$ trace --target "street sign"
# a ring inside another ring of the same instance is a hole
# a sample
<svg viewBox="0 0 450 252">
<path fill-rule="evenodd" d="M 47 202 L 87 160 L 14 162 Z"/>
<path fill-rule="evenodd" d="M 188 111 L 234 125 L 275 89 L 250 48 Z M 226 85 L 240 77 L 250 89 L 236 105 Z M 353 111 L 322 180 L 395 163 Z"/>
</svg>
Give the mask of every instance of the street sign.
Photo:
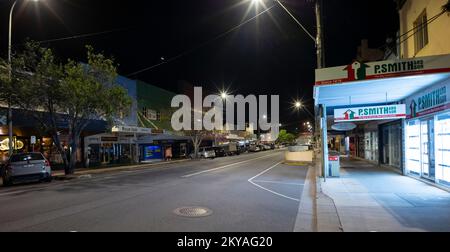
<svg viewBox="0 0 450 252">
<path fill-rule="evenodd" d="M 402 119 L 406 118 L 406 107 L 405 103 L 400 105 L 391 105 L 381 106 L 363 107 L 353 108 L 335 109 L 334 114 L 335 122 L 340 122 L 363 121 L 381 120 L 398 119 Z"/>
<path fill-rule="evenodd" d="M 36 144 L 36 140 L 37 142 L 36 137 L 37 136 L 31 136 L 30 142 L 32 145 Z"/>
</svg>

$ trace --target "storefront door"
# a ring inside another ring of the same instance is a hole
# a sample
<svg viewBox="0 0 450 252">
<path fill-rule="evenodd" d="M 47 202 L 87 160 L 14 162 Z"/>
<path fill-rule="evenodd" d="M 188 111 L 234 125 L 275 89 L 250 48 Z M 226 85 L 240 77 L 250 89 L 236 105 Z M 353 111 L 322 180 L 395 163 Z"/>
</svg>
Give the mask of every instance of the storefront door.
<svg viewBox="0 0 450 252">
<path fill-rule="evenodd" d="M 435 132 L 436 140 L 435 150 L 436 154 L 436 177 L 438 182 L 447 186 L 450 186 L 450 113 L 445 113 L 437 116 Z"/>
<path fill-rule="evenodd" d="M 427 119 L 422 120 L 420 125 L 421 129 L 421 161 L 422 177 L 435 181 L 435 170 L 434 135 L 434 118 Z"/>
</svg>

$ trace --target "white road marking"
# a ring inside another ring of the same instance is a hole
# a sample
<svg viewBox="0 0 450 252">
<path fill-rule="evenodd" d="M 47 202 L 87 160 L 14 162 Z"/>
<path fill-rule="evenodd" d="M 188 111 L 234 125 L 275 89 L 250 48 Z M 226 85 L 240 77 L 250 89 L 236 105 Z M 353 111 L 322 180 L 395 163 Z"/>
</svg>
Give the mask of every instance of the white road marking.
<svg viewBox="0 0 450 252">
<path fill-rule="evenodd" d="M 253 182 L 258 183 L 269 183 L 274 184 L 287 185 L 300 186 L 304 186 L 304 184 L 298 183 L 289 183 L 277 181 L 273 181 L 259 180 L 253 180 Z"/>
<path fill-rule="evenodd" d="M 25 191 L 23 190 L 21 191 L 16 191 L 5 193 L 0 194 L 0 198 L 2 196 L 5 196 L 17 194 L 28 192 L 29 191 Z"/>
<path fill-rule="evenodd" d="M 182 178 L 187 178 L 211 172 L 224 169 L 230 167 L 242 164 L 247 163 L 252 161 L 261 159 L 277 155 L 279 155 L 279 153 L 277 153 L 275 154 L 267 155 L 260 157 L 240 162 L 234 163 L 227 165 L 211 169 L 198 172 L 182 176 Z"/>
<path fill-rule="evenodd" d="M 275 195 L 291 200 L 298 202 L 300 202 L 300 199 L 293 198 L 274 191 L 273 191 L 253 182 L 253 180 L 257 178 L 278 166 L 284 162 L 280 162 L 267 169 L 255 176 L 249 179 L 248 182 L 257 187 L 261 189 L 269 192 Z"/>
</svg>

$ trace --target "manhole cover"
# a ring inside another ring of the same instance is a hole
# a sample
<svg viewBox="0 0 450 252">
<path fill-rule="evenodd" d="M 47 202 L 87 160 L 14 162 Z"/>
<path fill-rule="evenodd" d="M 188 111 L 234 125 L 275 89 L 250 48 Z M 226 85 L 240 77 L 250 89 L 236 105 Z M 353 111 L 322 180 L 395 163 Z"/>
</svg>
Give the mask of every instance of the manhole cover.
<svg viewBox="0 0 450 252">
<path fill-rule="evenodd" d="M 209 209 L 204 207 L 180 207 L 182 208 L 175 209 L 174 212 L 175 214 L 183 217 L 187 217 L 194 218 L 210 216 L 213 212 Z"/>
</svg>

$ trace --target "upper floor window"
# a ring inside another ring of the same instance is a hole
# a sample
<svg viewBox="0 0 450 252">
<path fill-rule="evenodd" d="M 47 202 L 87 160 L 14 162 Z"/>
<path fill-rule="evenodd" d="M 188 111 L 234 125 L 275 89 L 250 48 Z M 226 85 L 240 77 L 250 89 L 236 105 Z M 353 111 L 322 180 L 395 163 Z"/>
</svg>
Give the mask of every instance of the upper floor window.
<svg viewBox="0 0 450 252">
<path fill-rule="evenodd" d="M 424 10 L 414 23 L 414 27 L 415 35 L 414 33 L 415 43 L 415 52 L 416 54 L 421 50 L 429 43 L 428 30 L 428 21 L 427 17 L 426 10 Z"/>
</svg>

